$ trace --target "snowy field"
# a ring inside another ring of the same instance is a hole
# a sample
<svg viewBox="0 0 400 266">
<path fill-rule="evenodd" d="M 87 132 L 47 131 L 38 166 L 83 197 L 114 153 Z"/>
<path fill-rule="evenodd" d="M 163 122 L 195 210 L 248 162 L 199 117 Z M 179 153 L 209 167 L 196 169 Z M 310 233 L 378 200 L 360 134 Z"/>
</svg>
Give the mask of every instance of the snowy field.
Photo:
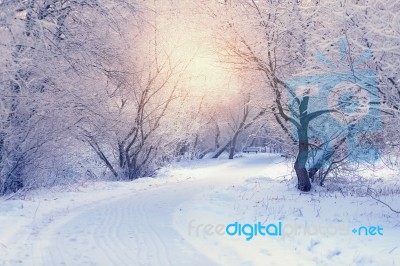
<svg viewBox="0 0 400 266">
<path fill-rule="evenodd" d="M 231 160 L 223 159 L 216 160 L 208 159 L 192 162 L 183 162 L 162 170 L 157 178 L 144 178 L 134 182 L 94 183 L 64 191 L 55 189 L 30 192 L 24 199 L 12 200 L 0 200 L 0 265 L 308 265 L 400 265 L 400 215 L 390 211 L 388 207 L 368 196 L 349 196 L 341 192 L 329 192 L 324 188 L 314 188 L 311 193 L 301 194 L 295 187 L 296 183 L 285 159 L 276 155 L 248 155 Z M 256 224 L 269 225 L 270 235 L 262 235 L 249 225 L 238 234 L 238 224 Z M 395 209 L 400 209 L 399 194 L 388 193 L 379 198 Z M 229 231 L 232 235 L 228 235 L 225 229 L 230 224 Z M 362 225 L 369 231 L 366 236 Z M 390 178 L 390 173 L 384 173 L 386 178 Z"/>
</svg>

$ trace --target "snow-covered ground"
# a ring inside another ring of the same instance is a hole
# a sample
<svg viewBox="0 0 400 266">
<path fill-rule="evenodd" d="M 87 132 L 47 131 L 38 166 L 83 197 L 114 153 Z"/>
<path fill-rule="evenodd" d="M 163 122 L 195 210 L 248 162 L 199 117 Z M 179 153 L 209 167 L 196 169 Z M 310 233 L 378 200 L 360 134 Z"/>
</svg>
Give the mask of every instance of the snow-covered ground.
<svg viewBox="0 0 400 266">
<path fill-rule="evenodd" d="M 162 170 L 157 178 L 145 178 L 134 182 L 94 183 L 68 191 L 44 190 L 29 193 L 24 200 L 0 200 L 0 265 L 308 265 L 400 265 L 400 215 L 390 211 L 386 206 L 369 197 L 347 196 L 338 192 L 328 192 L 322 188 L 316 188 L 310 193 L 302 194 L 296 189 L 290 168 L 283 158 L 276 155 L 249 155 L 233 160 L 222 159 L 218 160 L 207 159 L 194 162 L 184 162 Z M 250 236 L 250 225 L 245 228 L 242 235 L 231 236 L 226 233 L 225 228 L 231 224 L 229 232 L 233 234 L 238 224 L 271 224 L 272 233 L 275 225 L 282 228 L 278 236 L 254 234 Z M 400 195 L 390 194 L 380 198 L 396 209 L 400 209 Z M 376 235 L 365 236 L 362 228 L 360 235 L 351 231 L 364 226 Z"/>
</svg>

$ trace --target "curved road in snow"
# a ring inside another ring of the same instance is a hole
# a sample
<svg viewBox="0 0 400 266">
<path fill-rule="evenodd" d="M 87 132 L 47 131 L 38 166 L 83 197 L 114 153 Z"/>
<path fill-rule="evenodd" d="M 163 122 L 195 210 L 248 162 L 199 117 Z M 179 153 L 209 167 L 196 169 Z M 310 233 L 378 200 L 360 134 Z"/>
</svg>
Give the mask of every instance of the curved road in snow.
<svg viewBox="0 0 400 266">
<path fill-rule="evenodd" d="M 26 246 L 30 246 L 31 250 L 25 250 L 26 254 L 21 254 L 20 258 L 25 258 L 22 264 L 39 265 L 186 265 L 216 265 L 184 240 L 173 227 L 172 222 L 174 212 L 182 202 L 188 200 L 200 192 L 212 188 L 208 179 L 203 180 L 183 182 L 179 184 L 169 184 L 165 185 L 108 202 L 96 204 L 89 209 L 72 212 L 58 222 L 57 216 L 48 226 L 44 227 L 31 237 Z"/>
</svg>

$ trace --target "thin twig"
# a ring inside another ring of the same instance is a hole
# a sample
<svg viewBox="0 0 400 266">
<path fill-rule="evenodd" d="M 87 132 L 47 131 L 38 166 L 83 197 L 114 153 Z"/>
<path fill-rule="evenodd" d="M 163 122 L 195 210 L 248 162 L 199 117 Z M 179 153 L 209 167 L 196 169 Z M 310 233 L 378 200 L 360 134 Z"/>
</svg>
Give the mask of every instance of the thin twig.
<svg viewBox="0 0 400 266">
<path fill-rule="evenodd" d="M 368 188 L 367 192 L 367 196 L 368 195 L 373 199 L 377 201 L 386 206 L 392 211 L 399 214 L 400 212 L 400 211 L 395 210 L 388 204 L 384 202 L 378 198 L 374 197 L 371 193 L 368 192 L 371 191 L 376 192 L 374 191 L 370 188 Z"/>
</svg>

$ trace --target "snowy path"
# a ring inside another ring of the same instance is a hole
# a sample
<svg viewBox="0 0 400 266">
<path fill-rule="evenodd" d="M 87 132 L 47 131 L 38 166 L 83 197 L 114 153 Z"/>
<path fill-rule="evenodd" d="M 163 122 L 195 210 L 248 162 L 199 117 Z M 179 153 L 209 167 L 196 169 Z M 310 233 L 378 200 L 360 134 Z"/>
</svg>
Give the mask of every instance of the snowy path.
<svg viewBox="0 0 400 266">
<path fill-rule="evenodd" d="M 69 214 L 69 218 L 56 221 L 39 231 L 36 236 L 29 240 L 32 249 L 30 254 L 25 254 L 32 258 L 24 262 L 33 265 L 215 265 L 185 241 L 174 229 L 172 225 L 172 215 L 179 204 L 188 200 L 193 196 L 210 187 L 209 180 L 199 180 L 201 181 L 188 182 L 178 185 L 166 185 L 129 196 L 107 203 L 96 204 L 88 210 L 82 210 Z"/>
</svg>

